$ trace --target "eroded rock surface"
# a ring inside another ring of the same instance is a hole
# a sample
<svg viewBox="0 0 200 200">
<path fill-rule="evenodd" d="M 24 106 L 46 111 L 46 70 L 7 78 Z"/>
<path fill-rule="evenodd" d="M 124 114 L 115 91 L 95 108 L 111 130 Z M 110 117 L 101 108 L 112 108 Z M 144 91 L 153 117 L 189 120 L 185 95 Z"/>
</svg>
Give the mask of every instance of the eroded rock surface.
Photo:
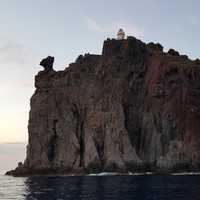
<svg viewBox="0 0 200 200">
<path fill-rule="evenodd" d="M 146 45 L 132 36 L 124 40 L 107 39 L 104 43 L 102 55 L 91 55 L 79 56 L 76 61 L 63 71 L 46 70 L 39 72 L 35 79 L 36 90 L 31 99 L 31 107 L 28 130 L 29 134 L 29 142 L 27 150 L 27 157 L 23 165 L 11 173 L 15 174 L 56 173 L 86 173 L 102 171 L 116 171 L 120 172 L 137 171 L 160 171 L 165 172 L 179 170 L 198 170 L 200 162 L 200 66 L 199 62 L 189 60 L 186 56 L 180 56 L 174 49 L 164 54 L 162 45 L 151 43 Z"/>
</svg>

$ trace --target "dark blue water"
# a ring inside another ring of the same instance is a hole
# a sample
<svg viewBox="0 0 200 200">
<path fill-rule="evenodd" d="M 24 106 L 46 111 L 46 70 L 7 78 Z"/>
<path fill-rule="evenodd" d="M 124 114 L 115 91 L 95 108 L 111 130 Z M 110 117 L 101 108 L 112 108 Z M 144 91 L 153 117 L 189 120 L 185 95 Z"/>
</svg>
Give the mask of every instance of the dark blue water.
<svg viewBox="0 0 200 200">
<path fill-rule="evenodd" d="M 143 175 L 139 176 L 101 176 L 69 177 L 65 176 L 57 177 L 42 177 L 20 178 L 14 178 L 6 176 L 0 176 L 0 199 L 19 200 L 25 199 L 30 200 L 81 200 L 138 200 L 180 200 L 200 200 L 200 175 L 175 176 Z"/>
</svg>

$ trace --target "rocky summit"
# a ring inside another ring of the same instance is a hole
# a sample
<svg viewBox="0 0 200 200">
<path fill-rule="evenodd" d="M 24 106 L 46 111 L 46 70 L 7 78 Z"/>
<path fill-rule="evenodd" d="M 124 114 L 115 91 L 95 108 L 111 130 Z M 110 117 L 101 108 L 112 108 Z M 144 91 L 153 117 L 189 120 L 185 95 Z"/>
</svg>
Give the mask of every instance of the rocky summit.
<svg viewBox="0 0 200 200">
<path fill-rule="evenodd" d="M 110 39 L 104 41 L 102 55 L 94 55 L 90 54 L 80 55 L 75 62 L 71 64 L 63 71 L 55 71 L 53 67 L 54 57 L 46 57 L 40 64 L 45 68 L 35 76 L 35 92 L 31 99 L 31 107 L 28 126 L 29 138 L 27 149 L 27 156 L 25 162 L 20 164 L 16 169 L 7 173 L 15 176 L 37 174 L 80 174 L 102 172 L 117 172 L 121 173 L 150 171 L 157 172 L 177 172 L 199 170 L 200 166 L 200 60 L 191 60 L 185 55 L 180 55 L 174 48 L 164 53 L 162 45 L 152 43 L 146 44 L 132 36 L 122 40 Z"/>
</svg>

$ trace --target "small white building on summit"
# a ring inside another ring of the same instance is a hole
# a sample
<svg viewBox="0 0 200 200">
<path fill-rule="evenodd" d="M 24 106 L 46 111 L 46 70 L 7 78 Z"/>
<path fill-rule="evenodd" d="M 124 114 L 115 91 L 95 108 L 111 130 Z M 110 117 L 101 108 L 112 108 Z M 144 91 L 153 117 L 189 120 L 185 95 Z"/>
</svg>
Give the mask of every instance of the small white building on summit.
<svg viewBox="0 0 200 200">
<path fill-rule="evenodd" d="M 120 28 L 117 34 L 117 40 L 123 40 L 125 37 L 125 33 L 122 28 Z"/>
</svg>

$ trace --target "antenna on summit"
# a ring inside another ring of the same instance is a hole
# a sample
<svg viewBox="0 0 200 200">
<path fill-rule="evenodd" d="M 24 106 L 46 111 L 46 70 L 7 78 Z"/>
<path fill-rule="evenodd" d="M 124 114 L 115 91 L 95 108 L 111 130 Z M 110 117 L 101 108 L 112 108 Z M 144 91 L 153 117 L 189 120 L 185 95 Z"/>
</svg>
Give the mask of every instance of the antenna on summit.
<svg viewBox="0 0 200 200">
<path fill-rule="evenodd" d="M 123 40 L 125 37 L 125 33 L 122 28 L 120 28 L 117 34 L 117 40 Z"/>
</svg>

